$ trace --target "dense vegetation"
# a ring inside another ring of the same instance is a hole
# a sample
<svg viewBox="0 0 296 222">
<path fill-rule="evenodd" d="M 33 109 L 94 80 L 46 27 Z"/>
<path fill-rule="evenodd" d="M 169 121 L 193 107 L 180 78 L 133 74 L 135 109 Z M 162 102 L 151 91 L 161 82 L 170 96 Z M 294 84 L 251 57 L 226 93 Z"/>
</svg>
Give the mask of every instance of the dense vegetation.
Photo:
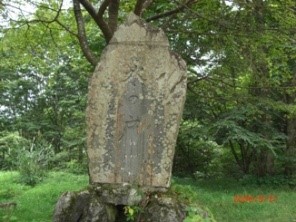
<svg viewBox="0 0 296 222">
<path fill-rule="evenodd" d="M 254 176 L 260 179 L 270 176 L 286 179 L 286 184 L 295 185 L 296 159 L 296 30 L 296 4 L 294 0 L 280 1 L 276 0 L 230 1 L 213 0 L 147 1 L 99 1 L 73 0 L 73 3 L 53 0 L 42 1 L 0 0 L 0 7 L 0 134 L 0 170 L 19 170 L 23 183 L 33 185 L 41 181 L 48 170 L 69 170 L 75 173 L 87 172 L 87 160 L 85 150 L 85 112 L 88 80 L 103 49 L 127 14 L 132 11 L 155 26 L 160 27 L 167 33 L 172 49 L 183 57 L 188 65 L 188 94 L 176 150 L 174 174 L 208 178 L 230 176 L 238 179 L 248 176 Z"/>
<path fill-rule="evenodd" d="M 168 36 L 172 50 L 181 55 L 188 64 L 188 90 L 184 113 L 177 144 L 173 173 L 177 176 L 186 176 L 194 179 L 175 179 L 172 190 L 189 202 L 199 204 L 191 209 L 196 212 L 202 204 L 208 206 L 218 221 L 291 221 L 296 218 L 294 207 L 296 180 L 296 3 L 292 0 L 175 0 L 171 1 L 131 0 L 75 0 L 71 1 L 51 0 L 11 0 L 0 0 L 0 170 L 5 172 L 0 172 L 0 201 L 17 201 L 17 208 L 0 209 L 0 220 L 9 221 L 50 221 L 54 204 L 62 191 L 81 189 L 87 185 L 87 163 L 85 137 L 85 115 L 88 80 L 102 51 L 112 36 L 117 26 L 124 21 L 125 16 L 132 11 L 153 25 L 162 28 Z M 277 199 L 273 202 L 236 203 L 233 198 L 237 195 L 274 195 Z"/>
<path fill-rule="evenodd" d="M 296 14 L 296 3 L 292 0 L 280 1 L 274 0 L 234 1 L 204 0 L 192 1 L 147 1 L 142 7 L 138 0 L 135 12 L 154 25 L 163 28 L 168 36 L 173 50 L 182 55 L 188 65 L 188 92 L 186 105 L 177 145 L 174 170 L 176 174 L 228 175 L 239 177 L 251 174 L 259 177 L 282 174 L 290 177 L 295 174 L 296 150 L 296 108 L 295 104 L 296 92 L 296 44 L 295 40 Z M 2 1 L 0 5 L 2 19 L 0 29 L 0 96 L 0 170 L 24 170 L 25 182 L 34 184 L 41 176 L 43 170 L 56 168 L 60 169 L 71 167 L 78 171 L 84 171 L 86 166 L 85 143 L 85 113 L 88 79 L 100 54 L 116 27 L 133 8 L 137 1 L 114 1 L 117 5 L 109 5 L 109 15 L 105 13 L 107 6 L 103 8 L 104 0 L 96 17 L 90 12 L 97 7 L 94 1 L 73 1 L 74 5 L 61 1 L 27 1 L 35 7 L 29 13 L 22 9 L 22 1 Z M 103 22 L 109 29 L 105 30 L 99 23 Z M 78 21 L 84 26 L 75 26 Z"/>
</svg>

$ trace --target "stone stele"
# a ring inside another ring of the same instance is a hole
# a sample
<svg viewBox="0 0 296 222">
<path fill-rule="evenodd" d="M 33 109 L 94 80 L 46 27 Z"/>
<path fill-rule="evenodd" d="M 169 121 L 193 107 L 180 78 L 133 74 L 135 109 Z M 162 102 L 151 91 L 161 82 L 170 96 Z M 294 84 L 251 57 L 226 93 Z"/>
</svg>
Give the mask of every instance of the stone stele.
<svg viewBox="0 0 296 222">
<path fill-rule="evenodd" d="M 90 82 L 89 89 L 87 115 L 87 139 L 90 181 L 92 185 L 101 184 L 128 184 L 155 190 L 169 187 L 175 146 L 186 94 L 186 65 L 184 61 L 169 50 L 169 41 L 162 30 L 153 28 L 146 24 L 132 13 L 125 23 L 119 27 L 103 53 Z"/>
</svg>

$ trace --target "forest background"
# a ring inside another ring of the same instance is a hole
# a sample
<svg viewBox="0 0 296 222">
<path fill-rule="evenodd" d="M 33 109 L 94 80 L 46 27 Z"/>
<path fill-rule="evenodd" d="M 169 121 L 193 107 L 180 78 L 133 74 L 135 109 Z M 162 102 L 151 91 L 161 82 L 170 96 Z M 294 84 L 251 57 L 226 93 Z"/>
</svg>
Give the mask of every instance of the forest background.
<svg viewBox="0 0 296 222">
<path fill-rule="evenodd" d="M 152 25 L 162 28 L 168 36 L 172 50 L 181 55 L 188 65 L 188 90 L 184 113 L 177 144 L 173 171 L 174 175 L 201 178 L 233 177 L 237 179 L 249 177 L 258 178 L 279 178 L 295 186 L 296 162 L 296 6 L 295 0 L 232 0 L 174 0 L 170 1 L 130 0 L 103 1 L 85 0 L 62 1 L 52 0 L 41 1 L 1 0 L 0 5 L 0 136 L 0 171 L 19 170 L 23 183 L 34 185 L 41 181 L 48 170 L 62 170 L 77 173 L 87 173 L 85 122 L 85 115 L 88 81 L 101 54 L 117 27 L 132 10 Z"/>
</svg>

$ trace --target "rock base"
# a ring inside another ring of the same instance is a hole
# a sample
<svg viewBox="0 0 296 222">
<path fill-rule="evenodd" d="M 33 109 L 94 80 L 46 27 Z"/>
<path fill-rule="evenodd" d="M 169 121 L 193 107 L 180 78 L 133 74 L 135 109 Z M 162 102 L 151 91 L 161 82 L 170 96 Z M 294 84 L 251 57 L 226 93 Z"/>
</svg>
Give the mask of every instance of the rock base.
<svg viewBox="0 0 296 222">
<path fill-rule="evenodd" d="M 62 195 L 58 201 L 55 208 L 53 220 L 55 222 L 124 222 L 133 219 L 133 221 L 144 222 L 182 222 L 186 216 L 186 206 L 185 206 L 172 197 L 170 197 L 164 193 L 142 193 L 133 188 L 129 187 L 121 188 L 121 190 L 103 187 L 90 187 L 87 191 L 75 192 L 67 192 Z"/>
</svg>

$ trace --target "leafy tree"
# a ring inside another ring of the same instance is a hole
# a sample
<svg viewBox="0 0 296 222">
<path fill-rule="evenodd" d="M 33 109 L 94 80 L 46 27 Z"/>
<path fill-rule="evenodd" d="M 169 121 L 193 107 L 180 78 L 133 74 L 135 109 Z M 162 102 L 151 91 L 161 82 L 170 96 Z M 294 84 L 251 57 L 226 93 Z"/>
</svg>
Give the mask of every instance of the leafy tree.
<svg viewBox="0 0 296 222">
<path fill-rule="evenodd" d="M 281 162 L 287 151 L 285 138 L 289 135 L 285 118 L 288 113 L 290 121 L 293 108 L 291 104 L 285 105 L 287 91 L 291 92 L 293 87 L 287 87 L 294 75 L 294 71 L 290 67 L 289 57 L 294 55 L 293 50 L 293 24 L 295 24 L 295 2 L 289 1 L 285 4 L 274 1 L 255 1 L 251 2 L 239 1 L 230 6 L 218 6 L 221 13 L 219 21 L 212 19 L 206 27 L 212 35 L 203 37 L 212 50 L 207 59 L 212 65 L 199 70 L 200 74 L 196 76 L 190 76 L 188 98 L 184 118 L 197 119 L 210 128 L 216 141 L 223 144 L 231 150 L 234 158 L 244 173 L 248 173 L 251 166 L 256 169 L 252 171 L 261 176 L 274 173 L 276 163 Z M 204 33 L 202 19 L 196 21 L 202 23 L 198 26 L 201 30 L 196 33 Z M 295 155 L 289 155 L 289 161 L 291 165 L 295 159 Z M 293 134 L 289 133 L 291 138 Z"/>
</svg>

